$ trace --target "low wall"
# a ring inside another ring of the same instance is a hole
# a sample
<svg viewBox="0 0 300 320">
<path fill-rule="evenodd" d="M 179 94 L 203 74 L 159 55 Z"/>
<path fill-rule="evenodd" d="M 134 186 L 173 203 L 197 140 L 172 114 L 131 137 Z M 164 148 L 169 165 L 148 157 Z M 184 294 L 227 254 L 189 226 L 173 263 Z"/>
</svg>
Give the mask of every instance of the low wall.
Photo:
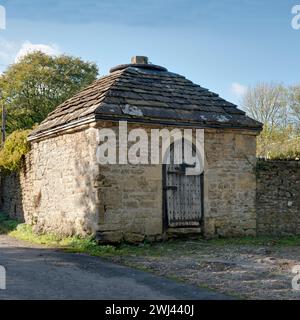
<svg viewBox="0 0 300 320">
<path fill-rule="evenodd" d="M 32 155 L 30 152 L 23 161 L 21 170 L 19 172 L 7 173 L 1 172 L 0 195 L 0 210 L 10 215 L 10 217 L 17 219 L 20 221 L 30 221 L 28 214 L 30 212 L 32 212 L 34 204 L 32 193 Z"/>
<path fill-rule="evenodd" d="M 257 202 L 256 206 L 257 210 L 257 235 L 300 235 L 300 161 L 259 161 L 257 165 Z"/>
<path fill-rule="evenodd" d="M 24 214 L 22 202 L 22 195 L 21 197 L 22 190 L 20 182 L 20 177 L 19 173 L 14 173 L 2 176 L 1 181 L 1 210 L 8 213 L 12 217 L 22 221 L 24 220 Z"/>
</svg>

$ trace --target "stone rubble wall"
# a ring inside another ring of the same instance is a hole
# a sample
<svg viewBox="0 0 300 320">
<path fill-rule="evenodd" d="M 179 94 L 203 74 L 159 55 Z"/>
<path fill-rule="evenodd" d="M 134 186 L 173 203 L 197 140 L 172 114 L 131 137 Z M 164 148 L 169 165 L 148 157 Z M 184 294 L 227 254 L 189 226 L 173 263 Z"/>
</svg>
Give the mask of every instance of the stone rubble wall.
<svg viewBox="0 0 300 320">
<path fill-rule="evenodd" d="M 23 222 L 26 220 L 31 223 L 30 214 L 33 210 L 32 183 L 33 185 L 32 176 L 32 152 L 28 153 L 22 163 L 22 168 L 19 172 L 9 173 L 1 173 L 0 194 L 0 201 L 1 211 L 9 214 L 13 218 Z"/>
<path fill-rule="evenodd" d="M 257 167 L 257 231 L 259 235 L 271 235 L 275 236 L 288 235 L 300 235 L 300 161 L 265 161 L 259 160 Z"/>
<path fill-rule="evenodd" d="M 5 175 L 2 172 L 1 181 L 1 188 L 0 193 L 1 197 L 0 202 L 1 200 L 1 211 L 8 213 L 12 218 L 17 219 L 24 222 L 24 212 L 22 198 L 22 191 L 20 173 L 13 173 Z"/>
</svg>

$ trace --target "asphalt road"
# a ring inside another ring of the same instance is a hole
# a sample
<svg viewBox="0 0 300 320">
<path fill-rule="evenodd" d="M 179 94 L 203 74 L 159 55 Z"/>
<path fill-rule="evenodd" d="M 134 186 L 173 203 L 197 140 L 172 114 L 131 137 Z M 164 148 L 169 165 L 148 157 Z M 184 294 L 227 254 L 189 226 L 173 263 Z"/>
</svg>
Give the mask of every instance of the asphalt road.
<svg viewBox="0 0 300 320">
<path fill-rule="evenodd" d="M 225 296 L 203 289 L 183 284 L 130 268 L 111 263 L 99 258 L 81 254 L 70 254 L 58 250 L 48 249 L 30 245 L 7 236 L 0 235 L 0 264 L 6 268 L 6 290 L 0 290 L 0 300 L 5 299 L 97 299 L 105 300 L 110 299 L 181 299 L 203 300 L 220 299 L 229 299 Z"/>
</svg>

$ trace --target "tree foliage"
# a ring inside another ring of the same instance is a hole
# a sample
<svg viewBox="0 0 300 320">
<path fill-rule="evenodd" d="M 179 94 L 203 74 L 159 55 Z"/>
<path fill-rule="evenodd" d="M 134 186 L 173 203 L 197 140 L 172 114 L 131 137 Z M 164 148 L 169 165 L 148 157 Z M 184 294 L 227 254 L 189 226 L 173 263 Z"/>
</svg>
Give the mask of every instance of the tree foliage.
<svg viewBox="0 0 300 320">
<path fill-rule="evenodd" d="M 289 93 L 288 95 L 291 112 L 291 114 L 295 119 L 297 123 L 298 128 L 299 127 L 300 121 L 300 86 L 291 86 L 289 89 Z"/>
<path fill-rule="evenodd" d="M 281 124 L 286 125 L 287 117 L 287 103 L 288 103 L 286 90 L 283 86 L 279 84 L 267 83 L 259 83 L 255 86 L 249 88 L 243 98 L 242 103 L 243 107 L 249 116 L 265 124 L 267 124 L 272 128 Z"/>
<path fill-rule="evenodd" d="M 265 124 L 264 128 L 260 135 L 258 136 L 257 141 L 257 156 L 270 159 L 282 159 L 280 160 L 299 159 L 300 157 L 300 137 L 294 127 L 290 124 L 285 127 L 275 127 L 271 128 L 268 124 Z"/>
<path fill-rule="evenodd" d="M 22 161 L 23 156 L 30 150 L 30 146 L 27 140 L 28 135 L 31 130 L 18 130 L 10 134 L 4 144 L 0 151 L 0 169 L 12 171 L 19 169 Z"/>
<path fill-rule="evenodd" d="M 7 132 L 10 133 L 15 130 L 32 128 L 32 126 L 44 120 L 49 113 L 54 110 L 56 106 L 63 102 L 88 85 L 96 79 L 98 72 L 97 66 L 93 63 L 85 62 L 78 58 L 64 55 L 53 57 L 40 52 L 35 52 L 27 55 L 18 62 L 9 66 L 0 79 L 1 98 L 7 110 Z"/>
<path fill-rule="evenodd" d="M 300 86 L 285 87 L 279 84 L 261 83 L 249 88 L 243 98 L 242 103 L 243 108 L 250 116 L 264 124 L 264 128 L 257 140 L 257 156 L 273 159 L 300 159 Z"/>
</svg>

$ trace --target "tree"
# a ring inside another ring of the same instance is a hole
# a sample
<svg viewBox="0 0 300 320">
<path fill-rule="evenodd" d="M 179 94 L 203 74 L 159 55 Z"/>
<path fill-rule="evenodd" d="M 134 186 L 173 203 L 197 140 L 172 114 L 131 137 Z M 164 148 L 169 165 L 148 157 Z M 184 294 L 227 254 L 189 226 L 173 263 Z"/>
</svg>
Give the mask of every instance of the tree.
<svg viewBox="0 0 300 320">
<path fill-rule="evenodd" d="M 286 126 L 289 120 L 288 117 L 288 105 L 287 94 L 286 89 L 281 85 L 264 83 L 260 83 L 255 86 L 249 88 L 243 98 L 242 103 L 243 108 L 247 112 L 249 116 L 263 123 L 264 124 L 268 124 L 271 129 L 275 126 L 281 125 Z"/>
<path fill-rule="evenodd" d="M 299 127 L 300 117 L 300 87 L 299 85 L 297 86 L 291 86 L 289 89 L 289 95 L 288 93 L 289 103 L 290 107 L 292 116 L 294 117 L 297 123 L 298 128 Z"/>
<path fill-rule="evenodd" d="M 18 62 L 10 66 L 0 77 L 0 86 L 2 103 L 4 103 L 7 111 L 7 132 L 10 133 L 15 130 L 31 128 L 45 119 L 49 112 L 53 111 L 58 105 L 72 96 L 77 92 L 87 86 L 96 79 L 98 72 L 97 66 L 93 63 L 85 62 L 78 58 L 64 55 L 55 57 L 47 55 L 41 52 L 35 52 L 27 55 Z"/>
<path fill-rule="evenodd" d="M 30 132 L 30 130 L 16 130 L 10 135 L 8 137 L 0 151 L 0 168 L 5 170 L 14 171 L 18 169 L 21 165 L 22 159 L 27 152 L 28 152 L 30 148 L 29 144 L 27 140 L 28 135 Z"/>
<path fill-rule="evenodd" d="M 299 155 L 299 137 L 295 135 L 294 127 L 290 124 L 285 127 L 275 127 L 271 128 L 268 124 L 265 124 L 263 130 L 257 139 L 257 155 L 260 157 L 278 159 L 285 159 L 289 156 L 290 158 L 295 157 Z"/>
</svg>

